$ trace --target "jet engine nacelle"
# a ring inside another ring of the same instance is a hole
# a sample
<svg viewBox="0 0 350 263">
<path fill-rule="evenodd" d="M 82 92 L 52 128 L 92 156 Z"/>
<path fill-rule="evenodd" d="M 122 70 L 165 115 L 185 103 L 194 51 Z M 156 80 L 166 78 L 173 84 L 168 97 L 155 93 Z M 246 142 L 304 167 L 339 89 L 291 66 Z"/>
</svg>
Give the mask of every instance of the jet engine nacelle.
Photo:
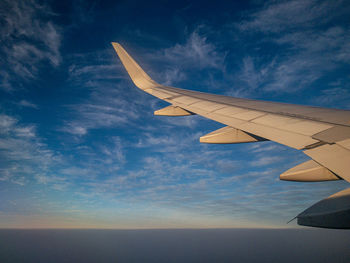
<svg viewBox="0 0 350 263">
<path fill-rule="evenodd" d="M 303 212 L 297 216 L 297 221 L 299 225 L 328 228 L 346 229 L 350 229 L 350 187 L 348 189 L 341 191 L 322 200 L 307 209 Z"/>
</svg>

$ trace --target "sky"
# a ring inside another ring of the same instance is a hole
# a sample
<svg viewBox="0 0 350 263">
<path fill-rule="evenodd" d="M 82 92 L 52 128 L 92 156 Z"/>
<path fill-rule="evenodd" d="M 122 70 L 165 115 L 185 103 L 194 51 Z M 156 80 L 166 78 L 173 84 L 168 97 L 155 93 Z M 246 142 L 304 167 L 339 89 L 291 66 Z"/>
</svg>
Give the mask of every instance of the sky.
<svg viewBox="0 0 350 263">
<path fill-rule="evenodd" d="M 303 153 L 273 142 L 264 142 L 236 145 L 207 145 L 199 143 L 199 137 L 224 126 L 196 115 L 178 118 L 153 116 L 153 111 L 165 107 L 166 103 L 139 90 L 134 86 L 111 45 L 111 41 L 120 42 L 154 80 L 160 83 L 186 89 L 238 97 L 344 109 L 350 109 L 350 25 L 349 21 L 350 5 L 348 1 L 320 1 L 310 0 L 278 1 L 216 1 L 211 3 L 199 1 L 72 1 L 2 0 L 0 7 L 0 228 L 115 228 L 119 229 L 148 228 L 275 228 L 296 227 L 295 221 L 287 225 L 288 221 L 317 201 L 348 187 L 347 182 L 301 183 L 279 181 L 279 174 L 308 159 Z"/>
</svg>

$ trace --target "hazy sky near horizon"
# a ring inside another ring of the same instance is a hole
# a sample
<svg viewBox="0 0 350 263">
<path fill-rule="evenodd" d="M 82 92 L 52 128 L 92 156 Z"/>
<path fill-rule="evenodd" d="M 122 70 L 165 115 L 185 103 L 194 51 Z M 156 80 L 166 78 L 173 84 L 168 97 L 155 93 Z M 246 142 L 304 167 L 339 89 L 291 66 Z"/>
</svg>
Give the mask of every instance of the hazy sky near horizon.
<svg viewBox="0 0 350 263">
<path fill-rule="evenodd" d="M 130 228 L 205 227 L 287 227 L 286 222 L 317 201 L 347 187 L 347 182 L 306 183 L 279 182 L 278 174 L 308 159 L 303 153 L 272 142 L 236 145 L 204 145 L 199 143 L 199 137 L 223 126 L 199 116 L 173 118 L 153 116 L 153 112 L 167 104 L 137 89 L 130 80 L 109 42 L 120 42 L 125 48 L 157 82 L 182 88 L 224 95 L 317 106 L 350 109 L 349 63 L 350 59 L 350 5 L 348 1 L 326 1 L 306 0 L 284 1 L 217 1 L 210 3 L 199 1 L 11 1 L 5 0 L 0 2 L 0 56 L 1 60 L 0 79 L 0 227 L 73 227 Z"/>
</svg>

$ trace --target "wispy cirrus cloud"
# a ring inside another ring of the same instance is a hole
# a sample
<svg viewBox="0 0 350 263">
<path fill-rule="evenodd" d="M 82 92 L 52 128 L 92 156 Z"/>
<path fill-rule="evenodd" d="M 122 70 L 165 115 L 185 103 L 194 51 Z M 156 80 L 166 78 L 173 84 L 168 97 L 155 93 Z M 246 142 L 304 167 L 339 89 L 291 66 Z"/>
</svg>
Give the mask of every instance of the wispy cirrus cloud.
<svg viewBox="0 0 350 263">
<path fill-rule="evenodd" d="M 350 109 L 349 101 L 350 99 L 349 83 L 343 83 L 342 85 L 338 85 L 343 82 L 336 82 L 334 86 L 328 89 L 326 89 L 322 90 L 320 95 L 313 99 L 314 103 L 318 104 L 319 105 L 329 105 L 334 106 L 335 104 L 337 108 L 341 108 Z"/>
<path fill-rule="evenodd" d="M 223 68 L 223 63 L 224 57 L 216 48 L 213 44 L 208 41 L 205 35 L 202 35 L 196 31 L 194 31 L 189 35 L 184 44 L 176 44 L 172 47 L 159 51 L 161 58 L 166 60 L 168 62 L 172 62 L 176 64 L 188 67 L 195 66 L 199 68 Z"/>
<path fill-rule="evenodd" d="M 306 28 L 313 28 L 325 24 L 335 17 L 337 16 L 346 14 L 346 8 L 344 9 L 343 1 L 335 1 L 301 0 L 293 0 L 291 1 L 269 1 L 259 10 L 249 15 L 249 18 L 237 24 L 240 29 L 246 31 L 250 30 L 255 31 L 261 31 L 269 33 L 279 33 L 288 30 L 299 30 L 301 27 Z"/>
<path fill-rule="evenodd" d="M 46 173 L 49 169 L 53 162 L 57 161 L 61 158 L 57 155 L 46 146 L 36 134 L 36 125 L 21 124 L 19 120 L 11 116 L 4 114 L 0 114 L 0 146 L 1 170 L 0 170 L 2 181 L 14 182 L 22 185 L 33 179 L 33 173 Z"/>
<path fill-rule="evenodd" d="M 67 107 L 73 112 L 72 116 L 73 116 L 72 120 L 65 120 L 63 126 L 60 130 L 76 135 L 83 135 L 87 134 L 89 130 L 103 128 L 114 128 L 124 126 L 131 121 L 136 119 L 140 116 L 132 105 L 136 105 L 138 103 L 130 99 L 124 99 L 117 87 L 115 89 L 111 88 L 100 88 L 91 94 L 88 102 L 69 106 Z"/>
<path fill-rule="evenodd" d="M 124 68 L 118 62 L 117 56 L 113 50 L 111 45 L 109 49 L 97 50 L 93 52 L 81 53 L 76 54 L 72 54 L 67 60 L 70 64 L 68 70 L 69 82 L 73 85 L 89 85 L 93 87 L 104 81 L 110 81 L 123 79 L 128 77 L 120 70 Z"/>
<path fill-rule="evenodd" d="M 350 49 L 350 28 L 346 24 L 340 25 L 334 25 L 333 21 L 337 19 L 343 19 L 350 8 L 344 1 L 331 1 L 333 2 L 311 0 L 305 1 L 294 0 L 278 2 L 272 1 L 268 2 L 261 8 L 249 14 L 239 23 L 235 23 L 235 28 L 248 37 L 257 33 L 261 34 L 259 41 L 262 47 L 267 47 L 266 54 L 256 53 L 249 54 L 243 57 L 240 71 L 236 76 L 242 85 L 235 93 L 246 95 L 259 91 L 270 92 L 283 92 L 292 93 L 304 89 L 309 88 L 326 74 L 330 74 L 335 70 L 349 63 Z M 271 45 L 279 50 L 278 56 L 271 52 Z"/>
<path fill-rule="evenodd" d="M 26 107 L 35 109 L 39 109 L 38 105 L 35 104 L 27 100 L 22 100 L 17 103 L 16 104 L 22 107 Z"/>
<path fill-rule="evenodd" d="M 62 36 L 59 27 L 50 19 L 55 15 L 47 4 L 42 4 L 35 0 L 23 1 L 25 0 L 15 1 L 9 1 L 5 0 L 0 3 L 0 39 L 2 44 L 0 50 L 3 64 L 6 65 L 0 72 L 3 81 L 1 87 L 6 90 L 10 90 L 14 89 L 13 82 L 18 82 L 18 78 L 25 80 L 31 79 L 35 77 L 39 70 L 39 66 L 41 62 L 48 61 L 51 65 L 55 67 L 59 65 L 61 61 L 60 48 Z"/>
<path fill-rule="evenodd" d="M 9 183 L 21 185 L 41 185 L 54 190 L 64 192 L 68 192 L 73 189 L 79 189 L 89 182 L 98 181 L 105 177 L 113 177 L 126 162 L 126 158 L 121 140 L 115 136 L 111 138 L 104 144 L 100 143 L 96 143 L 96 149 L 92 149 L 88 147 L 83 147 L 72 150 L 74 154 L 80 155 L 80 159 L 73 156 L 64 156 L 64 149 L 60 152 L 54 151 L 49 148 L 35 132 L 25 133 L 22 131 L 32 127 L 24 125 L 18 120 L 12 117 L 2 114 L 0 118 L 1 127 L 3 128 L 0 137 L 0 156 L 1 160 L 0 179 L 0 183 Z M 39 190 L 37 194 L 43 193 Z"/>
<path fill-rule="evenodd" d="M 169 85 L 173 85 L 187 80 L 189 74 L 193 74 L 193 68 L 195 71 L 212 70 L 224 71 L 225 67 L 225 63 L 224 62 L 226 54 L 218 50 L 214 44 L 208 40 L 205 34 L 200 32 L 199 28 L 188 35 L 185 39 L 184 43 L 177 43 L 170 47 L 164 48 L 146 56 L 150 59 L 150 60 L 162 65 L 162 72 L 151 72 L 162 84 Z"/>
<path fill-rule="evenodd" d="M 75 135 L 82 136 L 88 134 L 90 130 L 104 128 L 114 128 L 122 126 L 139 118 L 138 110 L 143 103 L 148 104 L 143 97 L 139 95 L 140 91 L 135 88 L 131 88 L 131 82 L 124 69 L 118 62 L 117 56 L 111 47 L 109 50 L 100 50 L 92 53 L 80 54 L 75 54 L 70 58 L 71 64 L 68 69 L 69 78 L 67 84 L 73 89 L 86 91 L 87 99 L 81 101 L 67 106 L 66 107 L 71 113 L 59 130 Z"/>
</svg>

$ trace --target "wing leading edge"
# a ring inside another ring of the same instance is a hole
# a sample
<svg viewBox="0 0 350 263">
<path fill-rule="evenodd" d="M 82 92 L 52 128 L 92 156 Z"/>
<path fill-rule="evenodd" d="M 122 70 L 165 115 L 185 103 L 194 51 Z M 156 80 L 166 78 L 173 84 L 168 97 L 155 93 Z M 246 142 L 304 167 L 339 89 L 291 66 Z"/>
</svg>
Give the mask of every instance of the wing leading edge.
<svg viewBox="0 0 350 263">
<path fill-rule="evenodd" d="M 281 175 L 280 180 L 305 181 L 322 181 L 343 179 L 350 182 L 350 128 L 350 111 L 263 101 L 222 96 L 170 87 L 159 84 L 150 78 L 120 44 L 112 42 L 112 44 L 134 84 L 144 91 L 171 104 L 166 108 L 156 111 L 156 115 L 183 116 L 197 114 L 229 126 L 225 129 L 216 131 L 202 137 L 201 142 L 208 143 L 231 143 L 252 142 L 264 140 L 270 140 L 302 151 L 314 160 L 305 163 L 292 168 Z M 318 219 L 314 220 L 315 208 L 311 207 L 298 216 L 298 223 L 303 225 L 334 228 L 350 228 L 350 221 L 346 219 L 350 217 L 350 202 L 341 201 L 342 205 L 340 210 L 323 210 L 318 208 L 317 213 Z M 332 196 L 320 202 L 326 201 L 327 207 L 332 206 Z M 325 219 L 320 224 L 320 216 Z M 350 200 L 344 197 L 340 200 Z M 345 194 L 350 196 L 350 191 Z M 326 219 L 331 217 L 332 221 Z M 330 212 L 334 214 L 329 216 Z M 328 217 L 323 216 L 326 213 Z"/>
</svg>

